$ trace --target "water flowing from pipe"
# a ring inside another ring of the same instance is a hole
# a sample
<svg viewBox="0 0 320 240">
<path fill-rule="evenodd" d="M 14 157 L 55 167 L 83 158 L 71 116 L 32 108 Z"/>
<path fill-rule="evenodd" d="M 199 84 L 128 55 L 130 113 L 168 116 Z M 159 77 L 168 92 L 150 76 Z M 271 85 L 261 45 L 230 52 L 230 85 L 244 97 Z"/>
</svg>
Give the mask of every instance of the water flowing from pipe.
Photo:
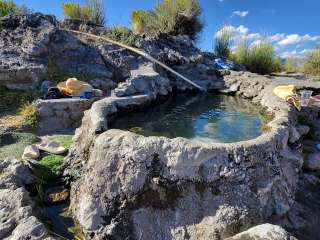
<svg viewBox="0 0 320 240">
<path fill-rule="evenodd" d="M 108 38 L 99 36 L 92 34 L 74 30 L 66 29 L 61 29 L 72 33 L 84 35 L 88 37 L 105 41 L 110 43 L 127 49 L 146 58 L 148 60 L 159 65 L 165 69 L 179 77 L 193 86 L 197 88 L 201 91 L 206 91 L 206 89 L 200 86 L 184 76 L 179 73 L 166 65 L 163 63 L 152 57 L 152 56 L 137 48 L 133 47 L 127 45 L 113 40 Z"/>
</svg>

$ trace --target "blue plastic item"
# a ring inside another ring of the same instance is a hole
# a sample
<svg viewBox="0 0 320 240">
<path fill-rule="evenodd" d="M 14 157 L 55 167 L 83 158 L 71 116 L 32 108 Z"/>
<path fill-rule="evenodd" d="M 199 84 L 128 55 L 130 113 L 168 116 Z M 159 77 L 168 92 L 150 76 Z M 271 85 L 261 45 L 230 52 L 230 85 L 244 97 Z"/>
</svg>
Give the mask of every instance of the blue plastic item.
<svg viewBox="0 0 320 240">
<path fill-rule="evenodd" d="M 214 67 L 218 69 L 228 70 L 232 70 L 233 69 L 233 65 L 232 63 L 228 63 L 226 59 L 220 58 L 218 58 L 214 60 Z"/>
</svg>

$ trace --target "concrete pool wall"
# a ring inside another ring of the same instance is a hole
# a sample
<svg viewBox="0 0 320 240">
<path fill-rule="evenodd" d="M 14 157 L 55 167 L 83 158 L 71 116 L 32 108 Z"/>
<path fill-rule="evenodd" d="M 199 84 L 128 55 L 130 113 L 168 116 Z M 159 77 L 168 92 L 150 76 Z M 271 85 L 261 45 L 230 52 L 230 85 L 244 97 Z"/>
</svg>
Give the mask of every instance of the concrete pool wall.
<svg viewBox="0 0 320 240">
<path fill-rule="evenodd" d="M 66 161 L 67 168 L 65 174 L 75 180 L 71 183 L 71 210 L 75 219 L 79 222 L 85 233 L 100 238 L 110 236 L 123 238 L 144 239 L 184 239 L 187 235 L 192 239 L 213 239 L 226 238 L 255 225 L 268 220 L 283 217 L 290 209 L 293 203 L 299 174 L 303 164 L 303 158 L 295 144 L 305 132 L 300 130 L 304 127 L 298 124 L 297 119 L 298 111 L 273 95 L 272 90 L 274 86 L 284 84 L 281 79 L 277 80 L 246 73 L 232 73 L 230 78 L 226 77 L 223 92 L 234 92 L 264 106 L 274 113 L 274 119 L 268 125 L 271 130 L 252 140 L 227 144 L 217 143 L 196 143 L 184 138 L 147 137 L 120 130 L 108 130 L 108 119 L 115 117 L 118 111 L 126 111 L 149 104 L 156 99 L 156 95 L 144 94 L 119 97 L 111 97 L 95 102 L 90 110 L 86 112 L 80 128 L 76 130 L 75 144 Z M 286 83 L 294 83 L 299 87 L 319 88 L 318 83 L 290 80 Z"/>
</svg>

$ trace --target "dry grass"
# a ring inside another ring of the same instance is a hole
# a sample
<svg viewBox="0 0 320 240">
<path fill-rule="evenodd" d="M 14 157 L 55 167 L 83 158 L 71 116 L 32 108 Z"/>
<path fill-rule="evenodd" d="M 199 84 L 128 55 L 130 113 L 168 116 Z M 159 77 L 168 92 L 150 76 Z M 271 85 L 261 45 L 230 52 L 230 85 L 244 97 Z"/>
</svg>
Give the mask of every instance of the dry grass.
<svg viewBox="0 0 320 240">
<path fill-rule="evenodd" d="M 18 115 L 22 117 L 24 122 L 24 125 L 29 126 L 34 126 L 37 124 L 39 116 L 39 110 L 34 106 L 30 103 L 29 102 L 24 104 L 23 104 L 21 108 L 19 110 Z"/>
<path fill-rule="evenodd" d="M 138 10 L 133 12 L 131 16 L 132 25 L 134 32 L 138 34 L 153 35 L 157 35 L 161 33 L 167 33 L 173 35 L 188 35 L 191 39 L 196 40 L 198 33 L 202 30 L 203 26 L 201 19 L 200 21 L 201 12 L 200 5 L 198 0 L 164 0 L 158 2 L 155 7 L 152 11 L 144 11 Z"/>
</svg>

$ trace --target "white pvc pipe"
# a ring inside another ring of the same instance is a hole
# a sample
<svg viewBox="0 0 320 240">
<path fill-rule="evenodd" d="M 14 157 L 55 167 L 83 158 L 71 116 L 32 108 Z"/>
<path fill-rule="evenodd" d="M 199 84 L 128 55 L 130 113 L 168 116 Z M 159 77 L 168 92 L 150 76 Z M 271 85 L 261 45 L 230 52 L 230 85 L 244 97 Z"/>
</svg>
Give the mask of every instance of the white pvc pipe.
<svg viewBox="0 0 320 240">
<path fill-rule="evenodd" d="M 132 47 L 127 45 L 113 40 L 105 37 L 102 37 L 92 34 L 79 31 L 66 29 L 63 29 L 63 30 L 74 33 L 79 34 L 85 35 L 92 38 L 100 39 L 127 49 L 140 55 L 144 57 L 152 62 L 156 63 L 172 73 L 181 78 L 185 81 L 202 91 L 206 91 L 205 89 L 192 81 L 174 70 L 163 63 L 152 57 L 152 56 L 137 48 Z"/>
</svg>

